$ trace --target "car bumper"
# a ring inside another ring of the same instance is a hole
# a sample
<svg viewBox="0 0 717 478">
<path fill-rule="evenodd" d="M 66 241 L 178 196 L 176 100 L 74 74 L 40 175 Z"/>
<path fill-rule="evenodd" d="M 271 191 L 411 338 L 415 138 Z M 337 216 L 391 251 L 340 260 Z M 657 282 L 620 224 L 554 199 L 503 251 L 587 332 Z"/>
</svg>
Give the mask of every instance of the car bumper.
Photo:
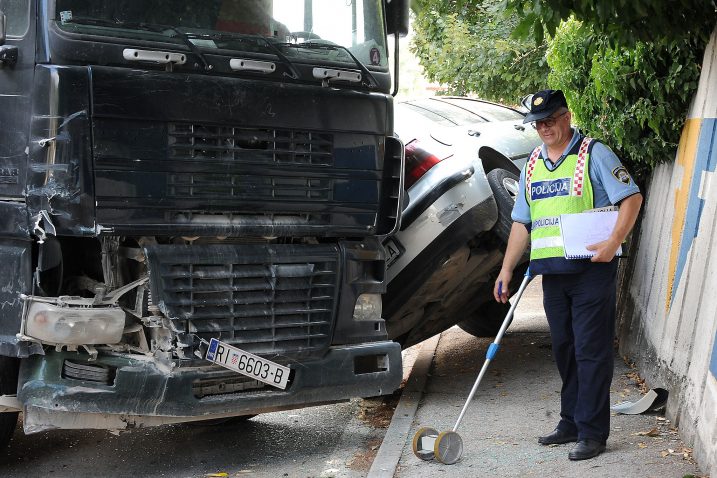
<svg viewBox="0 0 717 478">
<path fill-rule="evenodd" d="M 497 206 L 482 170 L 477 170 L 473 175 L 455 185 L 423 210 L 409 225 L 384 242 L 385 247 L 391 240 L 398 243 L 398 257 L 393 257 L 390 247 L 387 251 L 388 260 L 387 277 L 389 284 L 421 254 L 432 244 L 445 241 L 445 234 L 450 229 L 460 235 L 461 240 L 466 240 L 492 228 L 497 220 L 498 215 Z"/>
</svg>

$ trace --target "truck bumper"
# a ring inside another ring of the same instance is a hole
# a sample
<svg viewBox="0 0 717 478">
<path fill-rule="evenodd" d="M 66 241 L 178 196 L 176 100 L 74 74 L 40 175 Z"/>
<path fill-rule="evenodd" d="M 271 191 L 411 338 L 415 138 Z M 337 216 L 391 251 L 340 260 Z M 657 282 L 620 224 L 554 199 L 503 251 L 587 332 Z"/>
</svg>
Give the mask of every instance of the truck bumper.
<svg viewBox="0 0 717 478">
<path fill-rule="evenodd" d="M 127 423 L 143 423 L 130 417 L 140 416 L 157 417 L 186 417 L 177 421 L 255 414 L 345 400 L 352 397 L 390 394 L 399 387 L 403 375 L 400 345 L 389 341 L 374 343 L 331 347 L 324 357 L 314 361 L 291 364 L 292 380 L 285 391 L 271 387 L 238 389 L 235 383 L 245 380 L 242 375 L 214 366 L 162 371 L 152 359 L 123 355 L 102 355 L 95 361 L 84 364 L 110 370 L 111 384 L 67 377 L 66 360 L 78 363 L 78 353 L 52 351 L 45 356 L 33 356 L 22 362 L 18 397 L 25 410 L 25 433 L 37 432 L 52 428 L 106 428 L 102 421 L 82 420 L 67 420 L 68 414 L 99 414 L 129 417 L 120 421 Z"/>
</svg>

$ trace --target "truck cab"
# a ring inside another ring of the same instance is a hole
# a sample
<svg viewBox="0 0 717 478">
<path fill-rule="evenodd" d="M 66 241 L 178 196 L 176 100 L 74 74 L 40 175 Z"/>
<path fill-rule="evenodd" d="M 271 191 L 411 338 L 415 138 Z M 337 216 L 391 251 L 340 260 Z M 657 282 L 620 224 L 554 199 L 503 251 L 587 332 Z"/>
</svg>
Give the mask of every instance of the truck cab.
<svg viewBox="0 0 717 478">
<path fill-rule="evenodd" d="M 393 135 L 393 108 L 386 34 L 406 34 L 408 5 L 403 0 L 217 0 L 198 2 L 191 0 L 0 0 L 0 275 L 4 278 L 0 302 L 0 442 L 10 439 L 20 410 L 26 434 L 53 428 L 125 428 L 247 415 L 394 392 L 402 378 L 400 346 L 387 338 L 380 298 L 386 287 L 383 237 L 397 230 L 403 191 L 403 147 Z M 217 343 L 227 354 L 217 359 Z"/>
</svg>

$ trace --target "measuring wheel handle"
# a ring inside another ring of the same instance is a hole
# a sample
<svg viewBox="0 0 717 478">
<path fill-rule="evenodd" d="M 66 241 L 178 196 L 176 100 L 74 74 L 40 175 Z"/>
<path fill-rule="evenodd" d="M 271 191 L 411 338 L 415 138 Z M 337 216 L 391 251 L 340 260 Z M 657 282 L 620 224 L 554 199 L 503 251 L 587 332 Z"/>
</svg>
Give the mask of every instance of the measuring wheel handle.
<svg viewBox="0 0 717 478">
<path fill-rule="evenodd" d="M 412 449 L 414 454 L 419 458 L 426 461 L 431 461 L 434 457 L 434 443 L 439 434 L 437 430 L 429 427 L 420 427 L 414 435 L 412 442 Z"/>
<path fill-rule="evenodd" d="M 436 460 L 444 464 L 450 465 L 455 463 L 460 460 L 463 452 L 463 444 L 462 439 L 459 434 L 453 431 L 447 431 L 439 434 L 434 444 L 434 453 Z"/>
</svg>

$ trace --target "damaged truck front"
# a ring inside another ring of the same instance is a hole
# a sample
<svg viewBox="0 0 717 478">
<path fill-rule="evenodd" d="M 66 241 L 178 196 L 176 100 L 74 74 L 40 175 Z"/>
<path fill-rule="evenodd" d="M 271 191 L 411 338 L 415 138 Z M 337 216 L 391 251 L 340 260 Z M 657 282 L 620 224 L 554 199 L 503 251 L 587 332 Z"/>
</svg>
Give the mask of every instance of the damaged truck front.
<svg viewBox="0 0 717 478">
<path fill-rule="evenodd" d="M 385 289 L 385 258 L 380 239 L 397 228 L 402 188 L 402 146 L 392 135 L 393 115 L 386 35 L 406 34 L 407 8 L 403 0 L 210 0 L 0 0 L 0 364 L 0 445 L 9 441 L 21 410 L 26 433 L 55 428 L 123 428 L 254 414 L 392 392 L 402 380 L 400 346 L 388 340 L 381 314 L 381 294 Z"/>
</svg>

